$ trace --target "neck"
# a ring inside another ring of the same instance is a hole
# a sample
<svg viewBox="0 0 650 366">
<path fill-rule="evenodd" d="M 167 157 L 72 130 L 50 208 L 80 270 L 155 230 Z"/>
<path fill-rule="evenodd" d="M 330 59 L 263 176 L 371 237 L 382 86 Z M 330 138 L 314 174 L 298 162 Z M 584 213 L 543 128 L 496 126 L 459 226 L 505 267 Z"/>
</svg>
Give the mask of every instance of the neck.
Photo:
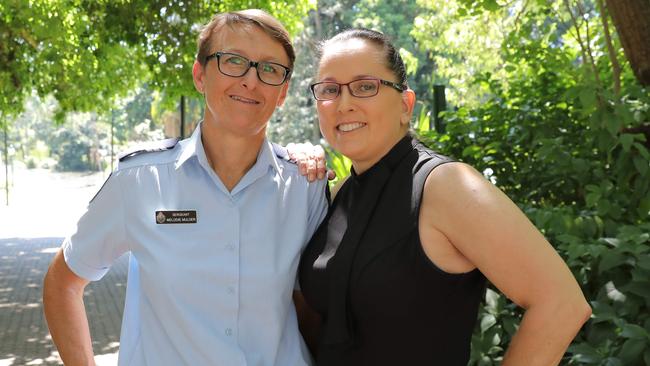
<svg viewBox="0 0 650 366">
<path fill-rule="evenodd" d="M 399 135 L 392 143 L 386 144 L 385 148 L 381 150 L 376 154 L 363 160 L 359 159 L 355 160 L 351 158 L 351 162 L 355 172 L 357 175 L 361 174 L 372 167 L 391 151 L 399 141 L 407 135 L 408 131 L 409 130 L 405 130 L 403 134 Z"/>
<path fill-rule="evenodd" d="M 254 136 L 237 136 L 219 131 L 210 124 L 204 122 L 202 127 L 201 134 L 202 142 L 208 162 L 213 170 L 217 175 L 228 190 L 231 191 L 246 173 L 255 163 L 265 136 L 264 132 Z"/>
</svg>

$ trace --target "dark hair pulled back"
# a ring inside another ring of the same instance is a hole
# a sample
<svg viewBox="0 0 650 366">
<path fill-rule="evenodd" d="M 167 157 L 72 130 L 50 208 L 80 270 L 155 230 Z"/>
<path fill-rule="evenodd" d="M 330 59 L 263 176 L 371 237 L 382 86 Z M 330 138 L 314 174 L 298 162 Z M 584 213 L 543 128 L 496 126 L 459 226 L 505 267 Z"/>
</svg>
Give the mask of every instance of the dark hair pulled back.
<svg viewBox="0 0 650 366">
<path fill-rule="evenodd" d="M 365 28 L 351 28 L 339 33 L 331 38 L 322 42 L 318 46 L 318 50 L 319 60 L 322 56 L 324 51 L 330 44 L 353 39 L 359 39 L 367 41 L 378 46 L 384 50 L 386 65 L 395 75 L 399 84 L 407 85 L 407 78 L 405 65 L 398 51 L 392 43 L 388 36 L 380 32 Z"/>
</svg>

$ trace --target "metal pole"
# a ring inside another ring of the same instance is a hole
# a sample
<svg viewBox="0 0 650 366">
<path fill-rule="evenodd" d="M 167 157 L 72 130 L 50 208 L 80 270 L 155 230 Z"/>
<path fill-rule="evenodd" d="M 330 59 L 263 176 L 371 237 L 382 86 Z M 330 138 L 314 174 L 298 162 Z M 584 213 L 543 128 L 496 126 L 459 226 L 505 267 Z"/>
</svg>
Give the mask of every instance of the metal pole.
<svg viewBox="0 0 650 366">
<path fill-rule="evenodd" d="M 181 95 L 180 104 L 180 138 L 184 140 L 185 126 L 185 97 Z"/>
<path fill-rule="evenodd" d="M 114 169 L 113 165 L 114 157 L 114 118 L 115 112 L 114 114 L 114 109 L 111 109 L 111 127 L 110 140 L 111 148 L 110 169 L 112 173 Z"/>
<path fill-rule="evenodd" d="M 4 127 L 4 147 L 5 169 L 5 181 L 6 201 L 6 205 L 9 206 L 9 170 L 8 147 L 8 124 L 5 120 Z"/>
</svg>

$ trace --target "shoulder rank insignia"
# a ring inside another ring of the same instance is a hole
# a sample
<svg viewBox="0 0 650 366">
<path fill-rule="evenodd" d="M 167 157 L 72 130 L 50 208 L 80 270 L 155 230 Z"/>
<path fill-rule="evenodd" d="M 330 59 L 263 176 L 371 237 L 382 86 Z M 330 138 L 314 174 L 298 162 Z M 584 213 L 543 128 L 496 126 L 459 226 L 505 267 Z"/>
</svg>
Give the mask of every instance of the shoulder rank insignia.
<svg viewBox="0 0 650 366">
<path fill-rule="evenodd" d="M 179 141 L 179 138 L 170 138 L 163 140 L 144 143 L 118 154 L 118 158 L 120 162 L 124 161 L 132 157 L 139 155 L 143 153 L 152 152 L 163 151 L 168 150 L 174 148 Z"/>
</svg>

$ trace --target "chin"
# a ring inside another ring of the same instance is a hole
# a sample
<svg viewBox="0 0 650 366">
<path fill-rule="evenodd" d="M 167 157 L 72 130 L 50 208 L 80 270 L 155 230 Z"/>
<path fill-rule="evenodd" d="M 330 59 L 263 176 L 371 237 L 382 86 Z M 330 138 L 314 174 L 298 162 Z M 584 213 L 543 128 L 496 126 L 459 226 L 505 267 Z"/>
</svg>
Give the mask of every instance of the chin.
<svg viewBox="0 0 650 366">
<path fill-rule="evenodd" d="M 343 146 L 345 147 L 336 148 L 334 149 L 346 157 L 352 160 L 356 160 L 361 154 L 360 153 L 364 150 L 358 147 L 347 147 Z"/>
</svg>

